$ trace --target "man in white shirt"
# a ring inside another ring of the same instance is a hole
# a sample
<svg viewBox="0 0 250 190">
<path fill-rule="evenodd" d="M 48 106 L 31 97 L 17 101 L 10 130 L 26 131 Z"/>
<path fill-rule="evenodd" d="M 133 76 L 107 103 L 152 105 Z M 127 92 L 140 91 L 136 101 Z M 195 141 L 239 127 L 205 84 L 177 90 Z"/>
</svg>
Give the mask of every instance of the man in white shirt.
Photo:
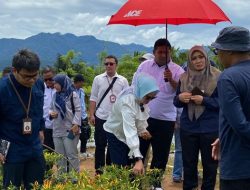
<svg viewBox="0 0 250 190">
<path fill-rule="evenodd" d="M 106 121 L 111 111 L 113 104 L 116 100 L 116 98 L 120 92 L 124 89 L 129 86 L 126 78 L 122 76 L 117 74 L 116 69 L 117 69 L 118 61 L 115 56 L 110 55 L 105 58 L 104 63 L 106 72 L 103 73 L 95 77 L 92 85 L 92 89 L 90 99 L 90 108 L 89 112 L 90 116 L 89 121 L 91 124 L 95 126 L 95 133 L 94 135 L 96 147 L 95 152 L 95 164 L 96 174 L 103 174 L 101 169 L 105 164 L 105 149 L 107 145 L 107 140 L 105 132 L 103 128 L 103 125 Z M 104 98 L 105 92 L 112 83 L 113 80 L 115 80 L 111 89 L 107 93 Z M 108 150 L 107 153 L 106 164 L 110 164 L 110 160 Z"/>
<path fill-rule="evenodd" d="M 55 73 L 52 67 L 48 66 L 46 66 L 42 71 L 43 78 L 45 87 L 44 93 L 44 97 L 43 116 L 45 120 L 45 124 L 44 139 L 44 144 L 49 147 L 53 149 L 54 149 L 53 136 L 52 138 L 53 126 L 53 121 L 49 119 L 49 109 L 51 104 L 52 98 L 55 92 L 56 92 L 54 88 L 53 78 L 55 74 Z"/>
</svg>

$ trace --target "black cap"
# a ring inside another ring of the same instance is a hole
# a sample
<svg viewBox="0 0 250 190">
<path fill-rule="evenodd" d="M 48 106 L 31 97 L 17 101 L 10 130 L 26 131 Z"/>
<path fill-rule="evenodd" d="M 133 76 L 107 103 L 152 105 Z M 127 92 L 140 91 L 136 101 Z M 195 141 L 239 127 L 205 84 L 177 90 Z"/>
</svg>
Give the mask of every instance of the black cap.
<svg viewBox="0 0 250 190">
<path fill-rule="evenodd" d="M 84 78 L 83 75 L 79 74 L 76 74 L 74 77 L 74 82 L 84 82 Z"/>
<path fill-rule="evenodd" d="M 249 30 L 243 27 L 235 26 L 230 26 L 232 27 L 227 27 L 221 30 L 215 42 L 211 44 L 211 46 L 217 49 L 221 50 L 236 51 L 240 51 L 245 52 L 250 51 L 250 35 Z"/>
</svg>

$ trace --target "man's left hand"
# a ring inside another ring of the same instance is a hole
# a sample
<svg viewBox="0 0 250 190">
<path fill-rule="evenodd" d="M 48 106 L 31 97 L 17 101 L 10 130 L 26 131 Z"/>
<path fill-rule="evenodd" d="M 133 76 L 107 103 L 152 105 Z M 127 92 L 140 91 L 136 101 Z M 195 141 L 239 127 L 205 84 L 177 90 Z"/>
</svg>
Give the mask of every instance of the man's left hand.
<svg viewBox="0 0 250 190">
<path fill-rule="evenodd" d="M 44 131 L 39 131 L 39 137 L 41 141 L 42 145 L 44 142 L 44 137 L 45 139 L 44 135 Z"/>
<path fill-rule="evenodd" d="M 220 153 L 220 147 L 219 138 L 218 138 L 211 144 L 212 148 L 212 155 L 211 155 L 214 160 L 219 160 L 220 158 L 219 151 Z"/>
</svg>

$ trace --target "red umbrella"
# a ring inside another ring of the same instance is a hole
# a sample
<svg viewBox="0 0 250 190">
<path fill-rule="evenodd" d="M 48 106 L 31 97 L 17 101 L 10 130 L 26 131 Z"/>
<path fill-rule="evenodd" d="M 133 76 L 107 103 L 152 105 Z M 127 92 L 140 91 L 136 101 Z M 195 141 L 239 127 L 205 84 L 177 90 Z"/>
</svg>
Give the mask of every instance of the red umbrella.
<svg viewBox="0 0 250 190">
<path fill-rule="evenodd" d="M 215 24 L 219 22 L 226 21 L 231 21 L 219 7 L 211 0 L 128 0 L 120 9 L 116 14 L 111 16 L 108 24 L 125 24 L 137 26 L 137 25 L 154 24 L 172 24 L 177 25 L 181 24 L 196 23 L 200 23 Z M 166 28 L 166 35 L 167 33 L 167 26 Z"/>
</svg>

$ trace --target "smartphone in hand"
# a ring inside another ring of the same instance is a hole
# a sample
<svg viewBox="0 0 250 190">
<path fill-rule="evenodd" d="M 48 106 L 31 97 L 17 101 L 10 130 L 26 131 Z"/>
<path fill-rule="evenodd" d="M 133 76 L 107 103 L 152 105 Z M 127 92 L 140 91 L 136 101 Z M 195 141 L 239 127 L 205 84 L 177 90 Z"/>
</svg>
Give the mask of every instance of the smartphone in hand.
<svg viewBox="0 0 250 190">
<path fill-rule="evenodd" d="M 75 138 L 75 135 L 74 135 L 72 130 L 70 130 L 67 137 L 72 140 Z"/>
</svg>

